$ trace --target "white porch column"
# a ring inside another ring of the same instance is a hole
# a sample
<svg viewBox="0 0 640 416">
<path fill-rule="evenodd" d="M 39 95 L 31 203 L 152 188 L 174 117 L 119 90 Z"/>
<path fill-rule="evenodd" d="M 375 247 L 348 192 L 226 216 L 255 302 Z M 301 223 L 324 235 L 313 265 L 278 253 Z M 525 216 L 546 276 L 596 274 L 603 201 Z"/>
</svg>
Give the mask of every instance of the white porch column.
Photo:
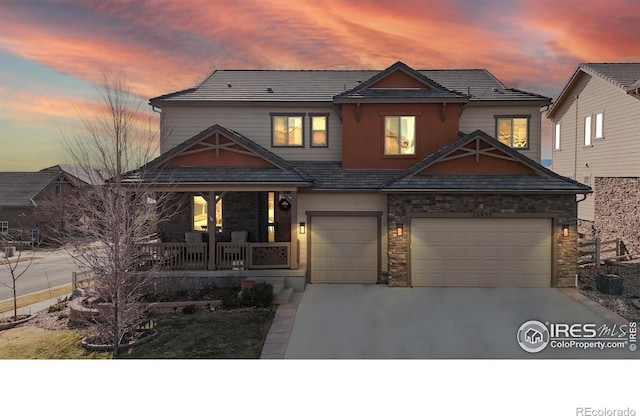
<svg viewBox="0 0 640 416">
<path fill-rule="evenodd" d="M 208 227 L 207 229 L 209 237 L 208 252 L 209 259 L 208 262 L 208 270 L 216 270 L 216 266 L 215 259 L 216 252 L 215 248 L 216 244 L 215 238 L 216 232 L 216 200 L 215 191 L 210 191 L 208 195 L 207 211 L 208 221 Z"/>
<path fill-rule="evenodd" d="M 293 191 L 291 194 L 291 236 L 290 259 L 290 268 L 296 270 L 297 270 L 299 266 L 298 261 L 298 227 L 297 204 L 297 191 Z"/>
</svg>

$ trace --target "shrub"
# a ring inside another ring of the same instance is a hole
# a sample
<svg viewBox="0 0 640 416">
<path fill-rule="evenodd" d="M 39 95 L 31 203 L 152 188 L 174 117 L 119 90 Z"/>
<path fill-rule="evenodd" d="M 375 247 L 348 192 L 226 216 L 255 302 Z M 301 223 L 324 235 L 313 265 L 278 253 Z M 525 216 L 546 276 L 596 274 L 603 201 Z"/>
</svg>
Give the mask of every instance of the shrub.
<svg viewBox="0 0 640 416">
<path fill-rule="evenodd" d="M 228 294 L 222 298 L 221 303 L 221 308 L 224 309 L 232 309 L 240 307 L 240 302 L 237 294 Z"/>
<path fill-rule="evenodd" d="M 271 305 L 274 299 L 273 290 L 273 286 L 263 281 L 248 289 L 243 290 L 241 293 L 240 300 L 241 306 L 250 307 L 258 306 L 259 307 L 267 307 Z"/>
<path fill-rule="evenodd" d="M 193 304 L 192 304 L 185 306 L 182 310 L 183 314 L 194 314 L 196 311 L 196 306 Z"/>
</svg>

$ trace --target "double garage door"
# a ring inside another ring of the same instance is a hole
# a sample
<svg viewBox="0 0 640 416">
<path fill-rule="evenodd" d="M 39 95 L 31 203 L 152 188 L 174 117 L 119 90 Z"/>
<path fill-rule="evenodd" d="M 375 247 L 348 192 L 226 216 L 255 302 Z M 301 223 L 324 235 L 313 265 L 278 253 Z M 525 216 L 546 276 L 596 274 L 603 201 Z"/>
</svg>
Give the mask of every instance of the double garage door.
<svg viewBox="0 0 640 416">
<path fill-rule="evenodd" d="M 378 217 L 368 216 L 354 216 L 350 217 L 332 216 L 317 216 L 312 219 L 310 240 L 311 262 L 311 283 L 376 283 L 378 271 Z"/>
<path fill-rule="evenodd" d="M 412 218 L 410 226 L 411 250 L 410 270 L 411 286 L 505 286 L 548 287 L 551 283 L 552 246 L 552 228 L 550 219 L 532 218 L 523 219 L 501 218 Z"/>
</svg>

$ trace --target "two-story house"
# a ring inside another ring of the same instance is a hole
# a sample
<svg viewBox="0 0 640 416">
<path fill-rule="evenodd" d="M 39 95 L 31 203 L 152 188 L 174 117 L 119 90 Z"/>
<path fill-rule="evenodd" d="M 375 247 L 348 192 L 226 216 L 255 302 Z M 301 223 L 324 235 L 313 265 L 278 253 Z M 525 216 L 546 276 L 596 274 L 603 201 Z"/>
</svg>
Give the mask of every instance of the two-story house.
<svg viewBox="0 0 640 416">
<path fill-rule="evenodd" d="M 573 178 L 592 187 L 594 192 L 578 204 L 578 215 L 579 231 L 590 238 L 599 237 L 605 240 L 620 238 L 625 244 L 630 253 L 640 253 L 640 166 L 640 144 L 638 140 L 640 128 L 640 63 L 590 63 L 579 65 L 546 115 L 553 121 L 553 170 L 561 175 Z"/>
<path fill-rule="evenodd" d="M 541 108 L 551 103 L 549 98 L 505 86 L 486 70 L 415 70 L 400 62 L 384 70 L 215 70 L 197 87 L 150 99 L 150 103 L 161 115 L 161 156 L 140 170 L 135 179 L 190 197 L 189 208 L 164 229 L 163 240 L 183 241 L 197 232 L 204 248 L 206 265 L 200 276 L 230 276 L 228 269 L 244 268 L 243 276 L 280 275 L 299 290 L 306 283 L 387 283 L 393 286 L 565 286 L 573 284 L 576 267 L 576 194 L 588 194 L 590 188 L 540 166 Z"/>
</svg>

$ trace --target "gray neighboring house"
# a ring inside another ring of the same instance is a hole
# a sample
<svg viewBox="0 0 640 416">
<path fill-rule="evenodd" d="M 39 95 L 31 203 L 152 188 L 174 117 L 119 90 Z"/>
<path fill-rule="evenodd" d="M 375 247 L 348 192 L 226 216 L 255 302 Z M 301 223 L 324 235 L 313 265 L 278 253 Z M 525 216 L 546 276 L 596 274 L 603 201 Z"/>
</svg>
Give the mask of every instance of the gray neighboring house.
<svg viewBox="0 0 640 416">
<path fill-rule="evenodd" d="M 578 219 L 579 231 L 589 238 L 599 237 L 605 240 L 620 238 L 632 255 L 640 252 L 640 63 L 587 63 L 579 65 L 546 115 L 553 121 L 553 170 L 559 174 L 576 180 L 592 187 L 594 192 L 578 203 Z"/>
</svg>

